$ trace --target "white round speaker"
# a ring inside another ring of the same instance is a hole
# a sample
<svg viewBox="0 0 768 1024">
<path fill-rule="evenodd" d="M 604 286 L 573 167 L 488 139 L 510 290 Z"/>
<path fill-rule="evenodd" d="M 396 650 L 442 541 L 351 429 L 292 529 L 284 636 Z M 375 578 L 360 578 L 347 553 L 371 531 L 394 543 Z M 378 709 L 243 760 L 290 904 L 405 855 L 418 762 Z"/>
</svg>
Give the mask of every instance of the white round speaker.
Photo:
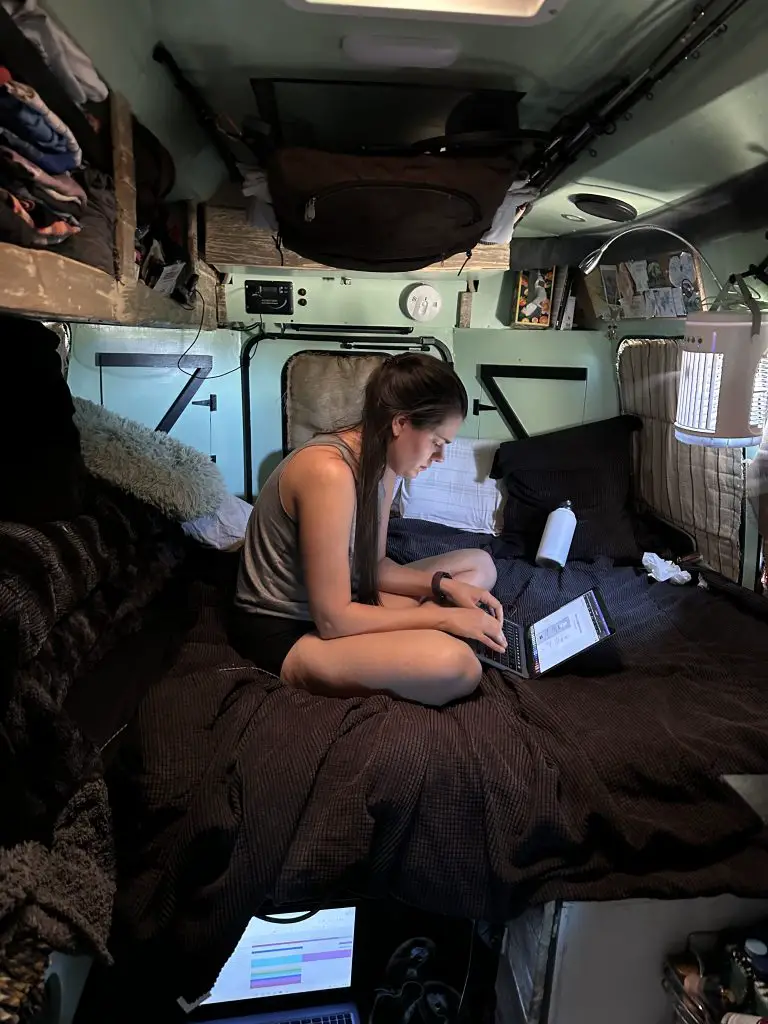
<svg viewBox="0 0 768 1024">
<path fill-rule="evenodd" d="M 428 322 L 434 319 L 440 312 L 442 305 L 442 299 L 440 293 L 431 285 L 422 284 L 414 287 L 407 294 L 405 300 L 405 308 L 408 316 L 412 319 L 419 322 Z"/>
</svg>

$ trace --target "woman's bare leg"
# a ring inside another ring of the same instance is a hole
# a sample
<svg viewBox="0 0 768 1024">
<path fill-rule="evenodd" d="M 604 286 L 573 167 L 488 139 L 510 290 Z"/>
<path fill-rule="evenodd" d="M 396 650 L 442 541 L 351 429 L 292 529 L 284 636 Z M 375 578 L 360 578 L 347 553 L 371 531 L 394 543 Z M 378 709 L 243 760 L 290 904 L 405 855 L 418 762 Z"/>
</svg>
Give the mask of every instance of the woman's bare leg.
<svg viewBox="0 0 768 1024">
<path fill-rule="evenodd" d="M 287 684 L 306 689 L 313 693 L 340 697 L 381 692 L 427 705 L 439 706 L 468 695 L 478 686 L 482 672 L 481 665 L 468 645 L 461 640 L 436 630 L 412 630 L 323 640 L 315 634 L 308 634 L 294 645 L 284 662 L 281 677 Z M 487 553 L 478 549 L 465 549 L 427 558 L 408 564 L 412 568 L 424 571 L 446 571 L 458 579 L 490 591 L 496 581 L 496 565 Z M 388 607 L 416 606 L 420 601 L 398 595 L 381 594 L 382 603 Z"/>
<path fill-rule="evenodd" d="M 283 665 L 281 677 L 287 684 L 318 694 L 340 697 L 378 692 L 427 705 L 439 706 L 468 695 L 476 689 L 481 677 L 481 665 L 468 645 L 454 637 L 436 630 L 411 630 L 323 640 L 314 633 L 302 637 L 289 652 Z"/>
<path fill-rule="evenodd" d="M 490 591 L 496 583 L 497 573 L 495 564 L 491 556 L 486 552 L 480 549 L 464 549 L 422 559 L 408 564 L 408 567 L 423 571 L 444 571 L 465 582 Z"/>
</svg>

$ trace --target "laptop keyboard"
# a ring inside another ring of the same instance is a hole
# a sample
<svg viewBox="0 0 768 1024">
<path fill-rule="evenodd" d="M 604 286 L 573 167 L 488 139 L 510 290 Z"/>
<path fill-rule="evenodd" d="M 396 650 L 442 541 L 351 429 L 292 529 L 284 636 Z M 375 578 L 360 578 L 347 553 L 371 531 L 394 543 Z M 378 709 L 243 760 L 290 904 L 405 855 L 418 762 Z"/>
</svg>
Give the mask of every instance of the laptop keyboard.
<svg viewBox="0 0 768 1024">
<path fill-rule="evenodd" d="M 324 1014 L 319 1016 L 305 1017 L 300 1018 L 292 1017 L 287 1017 L 284 1021 L 280 1021 L 279 1024 L 353 1024 L 353 1018 L 350 1012 Z"/>
<path fill-rule="evenodd" d="M 523 672 L 523 653 L 521 649 L 521 639 L 522 631 L 517 624 L 506 619 L 502 628 L 508 643 L 507 651 L 497 652 L 484 645 L 482 651 L 483 658 L 496 664 L 501 668 L 511 670 L 519 674 Z"/>
</svg>

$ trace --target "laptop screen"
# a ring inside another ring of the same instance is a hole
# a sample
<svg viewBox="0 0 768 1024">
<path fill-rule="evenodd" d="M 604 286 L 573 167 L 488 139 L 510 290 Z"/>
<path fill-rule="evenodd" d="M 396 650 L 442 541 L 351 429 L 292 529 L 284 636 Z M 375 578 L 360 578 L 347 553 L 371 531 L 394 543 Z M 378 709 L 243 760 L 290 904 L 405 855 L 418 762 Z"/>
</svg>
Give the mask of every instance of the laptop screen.
<svg viewBox="0 0 768 1024">
<path fill-rule="evenodd" d="M 231 956 L 223 968 L 205 1004 L 225 1003 L 243 1000 L 350 988 L 352 979 L 355 907 L 344 907 L 319 911 L 304 921 L 291 920 L 302 915 L 290 914 L 274 914 L 281 923 L 251 919 Z"/>
<path fill-rule="evenodd" d="M 533 674 L 544 673 L 580 653 L 611 634 L 612 630 L 604 615 L 600 604 L 594 592 L 590 591 L 533 624 L 528 631 L 533 657 Z"/>
</svg>

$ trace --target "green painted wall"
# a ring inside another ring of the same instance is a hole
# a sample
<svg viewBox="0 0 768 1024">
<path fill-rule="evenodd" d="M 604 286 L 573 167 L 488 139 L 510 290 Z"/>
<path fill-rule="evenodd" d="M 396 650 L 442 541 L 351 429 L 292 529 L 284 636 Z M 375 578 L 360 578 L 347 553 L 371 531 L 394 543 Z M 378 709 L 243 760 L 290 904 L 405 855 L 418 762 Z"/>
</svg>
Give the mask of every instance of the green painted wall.
<svg viewBox="0 0 768 1024">
<path fill-rule="evenodd" d="M 176 168 L 176 186 L 172 198 L 193 198 L 204 200 L 211 196 L 225 176 L 224 167 L 196 121 L 189 105 L 174 86 L 166 70 L 152 59 L 152 49 L 161 38 L 152 0 L 132 0 L 131 4 L 106 0 L 96 3 L 79 0 L 46 0 L 45 6 L 52 12 L 90 57 L 102 77 L 112 88 L 125 96 L 141 121 L 156 134 L 173 156 Z M 177 10 L 178 17 L 187 17 L 187 7 Z"/>
<path fill-rule="evenodd" d="M 613 347 L 604 333 L 599 331 L 477 330 L 456 330 L 454 334 L 454 352 L 456 368 L 467 388 L 471 404 L 475 398 L 485 405 L 493 403 L 480 385 L 479 364 L 497 364 L 551 367 L 584 367 L 587 371 L 587 381 L 514 379 L 496 378 L 496 382 L 529 434 L 535 434 L 616 415 L 619 404 L 613 360 Z M 503 439 L 510 438 L 509 429 L 496 411 L 481 411 L 478 417 L 469 416 L 462 432 L 467 436 Z"/>
<path fill-rule="evenodd" d="M 264 318 L 265 327 L 273 330 L 278 323 L 343 324 L 366 326 L 415 326 L 401 310 L 402 295 L 410 285 L 426 280 L 440 291 L 444 303 L 438 318 L 422 327 L 417 324 L 414 333 L 438 337 L 453 351 L 456 367 L 472 399 L 491 404 L 482 393 L 476 370 L 480 363 L 587 367 L 588 383 L 541 380 L 498 380 L 500 386 L 531 434 L 617 414 L 618 404 L 614 366 L 615 347 L 601 331 L 510 330 L 507 326 L 513 299 L 514 274 L 485 272 L 474 275 L 480 286 L 473 299 L 471 329 L 455 330 L 458 295 L 465 289 L 469 272 L 459 279 L 453 274 L 386 276 L 355 273 L 270 271 L 268 275 L 238 269 L 232 275 L 227 292 L 228 317 L 256 329 L 255 317 L 245 312 L 244 287 L 246 279 L 286 278 L 293 281 L 295 302 L 300 288 L 306 289 L 307 307 L 296 307 L 293 317 Z M 281 458 L 282 433 L 281 370 L 288 357 L 304 348 L 338 350 L 338 345 L 269 340 L 261 342 L 251 362 L 252 421 L 254 477 L 261 484 Z M 509 438 L 509 430 L 495 412 L 481 412 L 477 418 L 470 415 L 462 431 L 467 436 Z"/>
<path fill-rule="evenodd" d="M 401 310 L 401 295 L 408 286 L 419 283 L 420 277 L 313 271 L 292 272 L 270 269 L 268 273 L 252 271 L 235 271 L 227 291 L 228 318 L 256 328 L 257 324 L 253 315 L 245 312 L 244 287 L 246 280 L 290 279 L 294 285 L 295 313 L 289 317 L 266 317 L 262 320 L 267 331 L 277 330 L 280 323 L 331 324 L 370 326 L 415 326 Z M 251 389 L 253 462 L 254 484 L 259 487 L 282 457 L 282 429 L 281 374 L 283 365 L 291 355 L 306 348 L 339 351 L 336 344 L 289 342 L 267 340 L 260 343 L 251 361 L 250 382 Z M 436 337 L 451 347 L 458 295 L 467 283 L 453 275 L 441 275 L 427 277 L 441 292 L 443 307 L 437 319 L 415 332 Z M 481 281 L 483 304 L 478 315 L 489 321 L 493 319 L 503 283 L 503 274 L 498 274 L 490 281 Z M 307 307 L 298 307 L 298 288 L 306 289 Z"/>
<path fill-rule="evenodd" d="M 189 405 L 170 432 L 172 436 L 210 454 L 214 454 L 230 490 L 237 494 L 243 494 L 242 427 L 242 411 L 239 366 L 241 335 L 236 331 L 203 332 L 198 339 L 194 330 L 113 327 L 102 325 L 72 324 L 72 345 L 68 381 L 72 394 L 100 403 L 100 375 L 95 363 L 95 352 L 125 352 L 166 353 L 179 358 L 194 341 L 194 353 L 210 353 L 213 357 L 211 377 L 224 373 L 228 375 L 204 383 L 194 397 L 195 401 L 206 399 L 212 393 L 217 394 L 218 410 L 213 414 L 205 407 Z M 102 369 L 101 382 L 105 407 L 153 429 L 188 379 L 180 370 L 173 366 L 167 369 L 131 368 Z M 238 372 L 226 373 L 234 368 Z"/>
<path fill-rule="evenodd" d="M 391 276 L 272 270 L 266 275 L 240 269 L 232 273 L 227 292 L 228 316 L 247 329 L 204 332 L 197 338 L 194 330 L 133 329 L 93 325 L 73 325 L 73 350 L 69 380 L 73 393 L 99 402 L 100 380 L 94 357 L 97 351 L 167 352 L 179 358 L 194 341 L 194 352 L 213 355 L 212 379 L 203 384 L 195 400 L 217 394 L 218 410 L 211 414 L 207 407 L 188 406 L 171 432 L 173 436 L 215 456 L 232 492 L 244 493 L 242 409 L 239 357 L 243 342 L 260 326 L 244 307 L 244 284 L 247 279 L 286 277 L 293 281 L 297 300 L 299 287 L 306 289 L 307 307 L 298 307 L 291 318 L 264 318 L 264 326 L 271 331 L 287 320 L 295 323 L 376 326 L 414 326 L 401 310 L 402 293 L 419 280 L 427 280 L 440 290 L 444 305 L 436 320 L 413 333 L 438 337 L 450 349 L 471 401 L 493 404 L 480 385 L 477 368 L 482 364 L 586 367 L 588 381 L 497 379 L 498 384 L 528 431 L 533 434 L 617 414 L 619 406 L 615 374 L 615 353 L 620 337 L 681 334 L 681 321 L 648 320 L 622 323 L 613 343 L 604 331 L 565 331 L 512 330 L 506 327 L 514 285 L 514 274 L 478 273 L 479 289 L 474 298 L 471 329 L 455 330 L 457 300 L 467 281 L 450 274 Z M 282 434 L 281 370 L 289 356 L 305 348 L 338 350 L 337 344 L 266 340 L 257 345 L 250 364 L 254 482 L 258 488 L 281 458 Z M 133 368 L 101 370 L 105 406 L 153 428 L 188 379 L 174 366 L 166 369 Z M 510 431 L 495 411 L 483 411 L 477 417 L 470 415 L 461 433 L 467 436 L 507 439 Z"/>
<path fill-rule="evenodd" d="M 215 456 L 230 489 L 240 495 L 244 492 L 242 410 L 239 356 L 244 341 L 258 328 L 257 318 L 245 312 L 244 285 L 247 279 L 286 277 L 293 281 L 297 300 L 299 287 L 306 289 L 307 307 L 298 307 L 291 318 L 264 318 L 264 327 L 274 331 L 281 322 L 375 326 L 414 326 L 401 310 L 402 293 L 419 280 L 427 280 L 440 290 L 444 305 L 436 320 L 413 333 L 436 336 L 450 349 L 471 401 L 493 404 L 480 385 L 477 368 L 482 364 L 586 367 L 587 381 L 496 379 L 500 387 L 530 434 L 615 415 L 619 407 L 615 373 L 615 351 L 621 337 L 657 335 L 670 336 L 682 333 L 681 321 L 652 320 L 623 322 L 613 343 L 604 331 L 565 331 L 512 330 L 506 327 L 514 285 L 514 274 L 478 273 L 479 289 L 474 298 L 471 329 L 455 330 L 457 299 L 467 279 L 445 274 L 391 276 L 272 270 L 266 275 L 240 269 L 232 273 L 227 292 L 228 316 L 247 329 L 204 332 L 197 338 L 194 330 L 133 329 L 93 325 L 73 325 L 73 350 L 69 380 L 73 393 L 99 402 L 100 382 L 95 360 L 96 351 L 166 352 L 179 358 L 194 341 L 194 352 L 213 355 L 212 379 L 203 384 L 195 400 L 217 394 L 218 410 L 211 414 L 206 407 L 188 406 L 171 432 L 173 436 Z M 281 371 L 288 357 L 306 347 L 339 350 L 336 344 L 269 340 L 259 343 L 250 364 L 254 480 L 258 488 L 281 457 L 282 435 Z M 174 365 L 167 369 L 134 368 L 101 370 L 105 406 L 153 428 L 187 380 Z M 465 436 L 507 438 L 510 431 L 495 411 L 482 411 L 478 417 L 470 415 L 462 431 Z"/>
<path fill-rule="evenodd" d="M 472 328 L 501 328 L 507 325 L 513 300 L 514 275 L 508 272 L 485 271 L 471 272 L 471 263 L 461 277 L 452 272 L 413 273 L 398 275 L 335 271 L 298 271 L 279 268 L 264 270 L 237 269 L 231 273 L 231 282 L 227 288 L 227 310 L 229 319 L 247 324 L 254 321 L 254 316 L 245 311 L 244 288 L 246 280 L 291 280 L 294 285 L 294 312 L 291 317 L 274 317 L 276 322 L 376 325 L 417 327 L 421 333 L 444 334 L 453 330 L 456 322 L 458 297 L 472 280 L 479 282 L 472 304 Z M 432 284 L 440 293 L 443 305 L 436 319 L 421 327 L 403 313 L 402 300 L 405 292 L 419 283 Z M 306 289 L 306 307 L 298 306 L 298 288 Z"/>
</svg>

